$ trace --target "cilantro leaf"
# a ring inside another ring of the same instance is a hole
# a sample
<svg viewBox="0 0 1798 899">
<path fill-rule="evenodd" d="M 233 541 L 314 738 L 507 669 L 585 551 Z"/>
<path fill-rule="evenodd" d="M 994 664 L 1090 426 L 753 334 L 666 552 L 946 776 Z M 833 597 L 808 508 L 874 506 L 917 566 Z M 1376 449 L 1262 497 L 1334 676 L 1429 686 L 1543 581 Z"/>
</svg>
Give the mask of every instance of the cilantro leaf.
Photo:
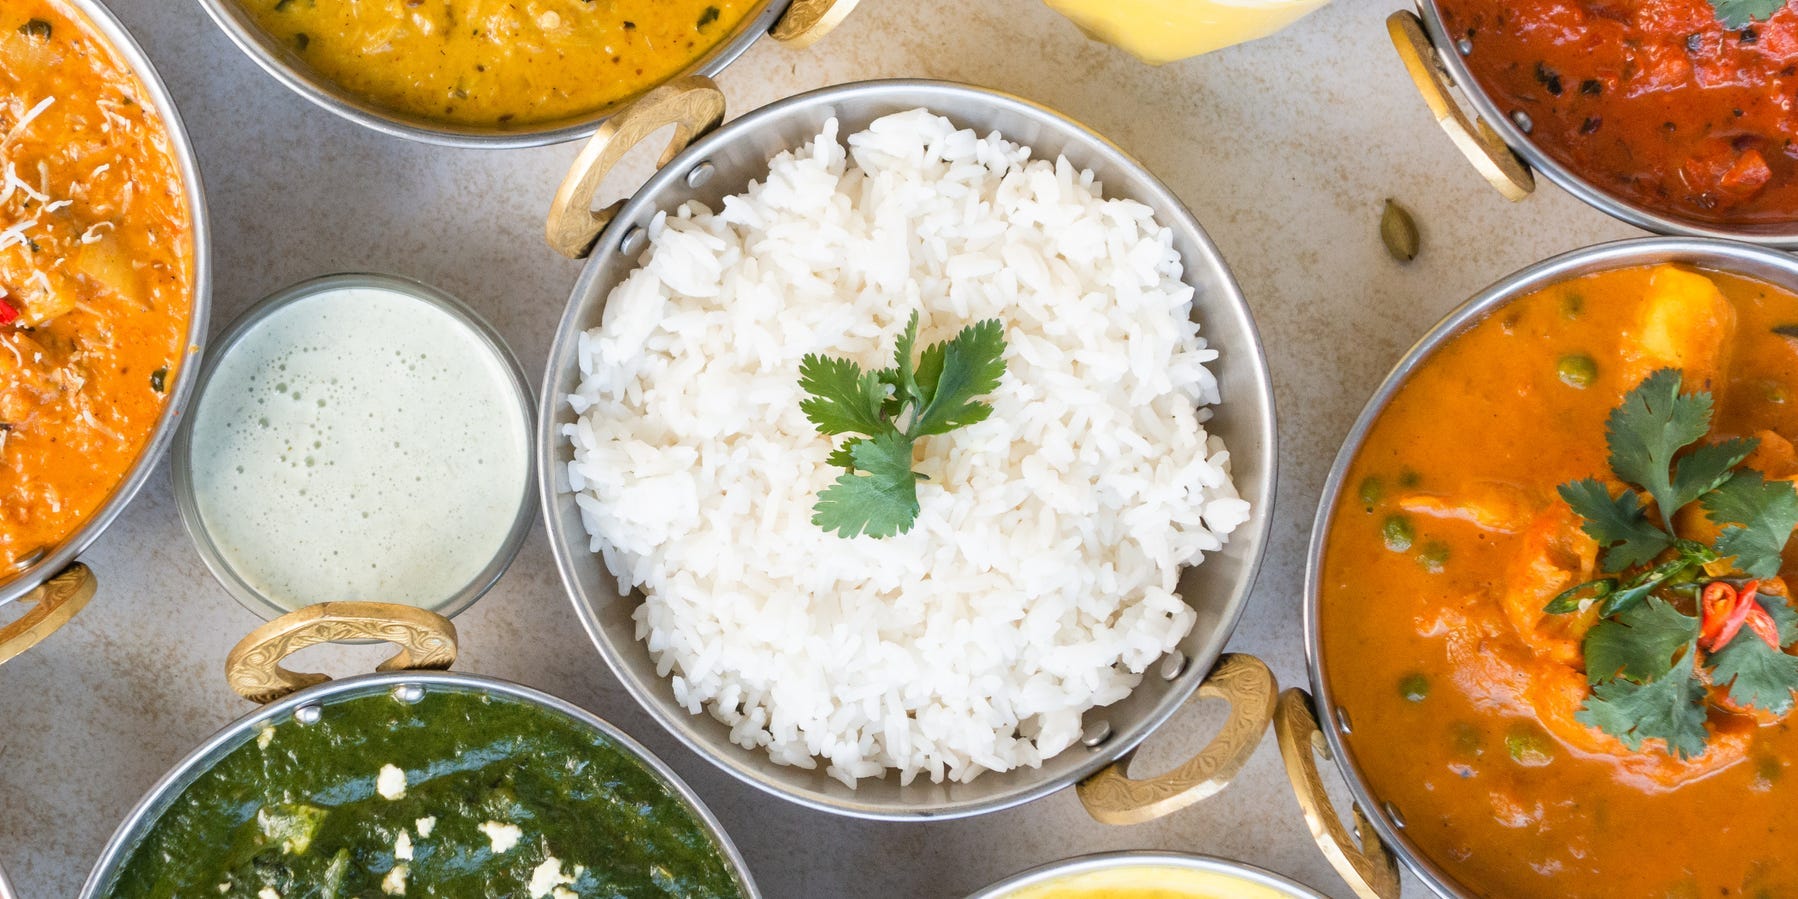
<svg viewBox="0 0 1798 899">
<path fill-rule="evenodd" d="M 901 413 L 907 405 L 921 405 L 923 401 L 911 359 L 916 341 L 920 315 L 914 311 L 895 343 L 894 367 L 881 370 L 877 375 L 882 383 L 891 387 L 892 391 L 883 404 L 882 413 L 889 422 L 896 422 Z"/>
<path fill-rule="evenodd" d="M 1587 676 L 1592 683 L 1600 683 L 1622 677 L 1641 683 L 1664 677 L 1673 667 L 1681 650 L 1690 648 L 1699 635 L 1699 619 L 1681 613 L 1670 604 L 1658 598 L 1649 597 L 1646 602 L 1609 619 L 1600 620 L 1592 626 L 1583 643 Z"/>
<path fill-rule="evenodd" d="M 1720 23 L 1728 30 L 1739 30 L 1747 27 L 1753 22 L 1767 20 L 1785 6 L 1785 0 L 1709 0 Z"/>
<path fill-rule="evenodd" d="M 941 434 L 985 420 L 992 413 L 991 405 L 975 399 L 996 389 L 1005 370 L 1003 355 L 1006 345 L 1002 324 L 997 320 L 989 319 L 967 327 L 947 343 L 931 345 L 922 353 L 916 373 L 917 382 L 925 401 L 908 430 L 915 437 Z"/>
<path fill-rule="evenodd" d="M 1753 577 L 1770 578 L 1779 574 L 1784 546 L 1798 523 L 1798 492 L 1786 481 L 1767 481 L 1759 472 L 1744 469 L 1702 498 L 1701 505 L 1714 523 L 1729 523 L 1717 540 L 1716 547 L 1719 554 L 1735 557 L 1737 568 Z"/>
<path fill-rule="evenodd" d="M 854 361 L 807 354 L 802 360 L 800 368 L 801 387 L 811 396 L 801 402 L 801 411 L 825 435 L 856 433 L 872 436 L 889 427 L 880 414 L 887 394 L 878 373 L 865 373 Z"/>
<path fill-rule="evenodd" d="M 1794 610 L 1785 597 L 1758 594 L 1757 601 L 1775 622 L 1781 646 L 1788 646 L 1798 641 L 1798 610 Z"/>
<path fill-rule="evenodd" d="M 1649 562 L 1672 545 L 1673 537 L 1650 522 L 1637 494 L 1627 489 L 1613 500 L 1604 484 L 1594 479 L 1589 478 L 1560 485 L 1558 492 L 1571 508 L 1585 520 L 1582 529 L 1605 549 L 1602 564 L 1606 571 L 1619 571 Z"/>
<path fill-rule="evenodd" d="M 1575 714 L 1575 720 L 1616 737 L 1632 750 L 1637 750 L 1648 739 L 1663 739 L 1669 752 L 1683 758 L 1694 757 L 1703 753 L 1707 742 L 1706 717 L 1703 702 L 1705 689 L 1688 665 L 1678 665 L 1658 679 L 1643 684 L 1621 678 L 1594 686 L 1592 695 Z"/>
<path fill-rule="evenodd" d="M 1759 446 L 1759 438 L 1733 438 L 1716 443 L 1703 444 L 1679 460 L 1675 467 L 1673 481 L 1675 500 L 1681 508 L 1720 486 L 1732 477 L 1732 470 Z"/>
<path fill-rule="evenodd" d="M 1654 372 L 1625 396 L 1622 403 L 1607 417 L 1606 430 L 1610 450 L 1609 465 L 1620 480 L 1643 488 L 1655 501 L 1663 521 L 1670 522 L 1681 505 L 1669 474 L 1676 454 L 1708 433 L 1713 402 L 1708 393 L 1680 395 L 1681 371 L 1668 368 Z"/>
<path fill-rule="evenodd" d="M 853 471 L 856 467 L 853 455 L 853 448 L 867 438 L 856 437 L 849 440 L 831 452 L 826 460 L 827 464 L 836 467 L 840 467 Z"/>
<path fill-rule="evenodd" d="M 1793 707 L 1793 691 L 1798 689 L 1798 658 L 1772 647 L 1748 629 L 1743 629 L 1723 648 L 1709 656 L 1713 665 L 1712 682 L 1719 685 L 1728 684 L 1730 699 L 1740 705 L 1756 707 L 1782 716 Z"/>
<path fill-rule="evenodd" d="M 919 512 L 916 484 L 918 477 L 911 469 L 911 441 L 894 430 L 863 440 L 855 441 L 849 450 L 856 468 L 868 472 L 864 475 L 852 471 L 839 476 L 835 483 L 821 492 L 814 508 L 813 524 L 847 539 L 863 534 L 877 538 L 906 533 L 911 529 Z"/>
</svg>

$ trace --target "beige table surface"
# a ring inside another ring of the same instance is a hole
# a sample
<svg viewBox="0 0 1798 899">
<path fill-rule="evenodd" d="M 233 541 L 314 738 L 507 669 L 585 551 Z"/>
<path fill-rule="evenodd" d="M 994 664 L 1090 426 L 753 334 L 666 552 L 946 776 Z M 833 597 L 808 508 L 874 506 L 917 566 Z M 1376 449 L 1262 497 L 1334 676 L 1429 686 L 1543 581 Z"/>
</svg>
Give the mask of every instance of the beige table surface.
<svg viewBox="0 0 1798 899">
<path fill-rule="evenodd" d="M 1266 658 L 1285 685 L 1304 681 L 1300 600 L 1305 543 L 1321 482 L 1344 432 L 1386 368 L 1441 315 L 1482 285 L 1547 255 L 1636 233 L 1547 186 L 1525 204 L 1508 204 L 1482 183 L 1435 128 L 1389 47 L 1381 20 L 1401 0 L 1340 0 L 1277 37 L 1157 70 L 1092 42 L 1033 0 L 866 0 L 840 31 L 806 52 L 761 41 L 719 79 L 738 113 L 801 90 L 862 79 L 908 76 L 961 80 L 1019 93 L 1089 123 L 1144 161 L 1189 204 L 1228 259 L 1261 323 L 1280 405 L 1280 479 L 1274 536 L 1251 604 L 1230 648 Z M 535 381 L 579 265 L 550 253 L 540 239 L 545 206 L 578 145 L 488 153 L 408 144 L 353 126 L 291 94 L 235 50 L 192 0 L 109 0 L 161 69 L 199 149 L 215 233 L 214 333 L 256 298 L 305 277 L 354 269 L 410 274 L 464 297 L 504 334 Z M 229 646 L 259 622 L 211 580 L 180 526 L 165 465 L 86 558 L 103 581 L 95 602 L 63 632 L 0 670 L 0 860 L 24 899 L 73 897 L 113 828 L 148 787 L 196 743 L 251 707 L 227 691 L 220 671 Z M 1334 896 L 1350 896 L 1309 840 L 1270 736 L 1237 783 L 1210 801 L 1154 823 L 1118 829 L 1091 821 L 1069 790 L 1011 811 L 953 823 L 879 824 L 840 819 L 785 804 L 742 785 L 683 748 L 640 710 L 607 672 L 563 596 L 540 524 L 497 589 L 457 621 L 465 640 L 461 669 L 506 677 L 562 695 L 612 720 L 669 760 L 721 817 L 768 896 L 957 896 L 1014 871 L 1082 852 L 1157 847 L 1234 857 L 1296 877 Z M 1422 225 L 1424 252 L 1410 267 L 1392 263 L 1377 241 L 1377 216 L 1387 195 L 1408 202 Z M 1196 713 L 1176 720 L 1153 739 L 1140 764 L 1170 763 L 1209 735 Z M 374 648 L 309 650 L 307 659 L 346 674 L 373 664 Z M 620 192 L 648 174 L 646 158 L 613 179 Z"/>
</svg>

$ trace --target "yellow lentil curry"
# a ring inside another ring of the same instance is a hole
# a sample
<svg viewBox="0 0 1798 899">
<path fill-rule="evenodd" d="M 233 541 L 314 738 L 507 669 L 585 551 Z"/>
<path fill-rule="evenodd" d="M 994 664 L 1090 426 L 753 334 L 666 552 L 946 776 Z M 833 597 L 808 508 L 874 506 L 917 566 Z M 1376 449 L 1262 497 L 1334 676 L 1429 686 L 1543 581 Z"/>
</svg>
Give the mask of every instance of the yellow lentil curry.
<svg viewBox="0 0 1798 899">
<path fill-rule="evenodd" d="M 81 14 L 54 0 L 0 0 L 0 569 L 60 542 L 92 516 L 137 459 L 159 420 L 183 358 L 191 311 L 194 262 L 192 219 L 168 133 L 131 68 Z"/>
<path fill-rule="evenodd" d="M 743 15 L 759 4 L 751 0 L 239 0 L 263 30 L 327 80 L 378 106 L 415 118 L 467 126 L 525 127 L 590 114 L 630 98 L 677 74 L 733 32 Z"/>
<path fill-rule="evenodd" d="M 1791 598 L 1798 557 L 1783 549 L 1798 520 L 1798 296 L 1757 280 L 1662 264 L 1579 277 L 1512 301 L 1446 343 L 1416 369 L 1376 420 L 1357 455 L 1330 524 L 1318 583 L 1326 675 L 1353 728 L 1344 738 L 1375 795 L 1396 808 L 1416 846 L 1475 895 L 1499 897 L 1798 896 L 1798 730 L 1791 715 L 1798 678 L 1798 607 Z"/>
</svg>

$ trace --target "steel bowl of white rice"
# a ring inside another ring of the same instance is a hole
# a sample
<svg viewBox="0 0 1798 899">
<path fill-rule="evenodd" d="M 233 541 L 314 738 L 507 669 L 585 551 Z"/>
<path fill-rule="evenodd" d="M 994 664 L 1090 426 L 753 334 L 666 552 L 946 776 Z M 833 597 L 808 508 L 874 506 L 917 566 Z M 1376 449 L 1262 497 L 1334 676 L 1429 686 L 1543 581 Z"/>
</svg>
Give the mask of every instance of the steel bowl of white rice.
<svg viewBox="0 0 1798 899">
<path fill-rule="evenodd" d="M 662 112 L 601 132 L 565 183 L 550 235 L 602 225 L 551 347 L 536 440 L 550 542 L 577 612 L 613 673 L 645 708 L 688 747 L 753 786 L 818 810 L 875 819 L 952 818 L 1008 808 L 1077 783 L 1093 815 L 1119 824 L 1160 815 L 1218 790 L 1255 748 L 1272 713 L 1275 689 L 1265 665 L 1221 652 L 1248 598 L 1268 535 L 1275 475 L 1274 405 L 1263 351 L 1249 308 L 1215 247 L 1179 199 L 1118 147 L 1066 117 L 1015 96 L 953 83 L 879 80 L 834 87 L 775 102 L 715 129 L 723 98 L 693 80 L 662 96 Z M 808 353 L 882 368 L 915 314 L 919 348 L 995 319 L 1002 329 L 1004 373 L 984 399 L 991 415 L 913 444 L 917 500 L 903 533 L 846 537 L 817 525 L 819 494 L 845 475 L 831 451 L 843 443 L 808 421 L 799 369 Z M 1234 707 L 1222 734 L 1185 764 L 1158 779 L 1132 780 L 1124 770 L 1135 747 L 1195 695 L 1224 696 Z M 620 145 L 673 121 L 691 141 L 623 204 L 590 219 L 591 194 Z"/>
</svg>

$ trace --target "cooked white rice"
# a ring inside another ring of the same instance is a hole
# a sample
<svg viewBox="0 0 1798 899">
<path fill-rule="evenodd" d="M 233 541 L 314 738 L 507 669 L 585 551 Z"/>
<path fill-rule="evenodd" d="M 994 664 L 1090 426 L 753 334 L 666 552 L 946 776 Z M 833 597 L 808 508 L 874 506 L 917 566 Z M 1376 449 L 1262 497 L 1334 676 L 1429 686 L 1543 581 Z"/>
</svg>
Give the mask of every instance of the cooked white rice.
<svg viewBox="0 0 1798 899">
<path fill-rule="evenodd" d="M 1215 550 L 1250 513 L 1230 482 L 1227 450 L 1203 429 L 1217 392 L 1171 236 L 1139 202 L 1103 198 L 1100 184 L 1064 159 L 1031 161 L 1030 150 L 919 110 L 884 117 L 840 144 L 834 119 L 812 143 L 771 159 L 768 177 L 713 212 L 695 202 L 653 220 L 640 268 L 610 294 L 602 325 L 581 337 L 569 480 L 596 550 L 624 589 L 641 588 L 636 627 L 682 706 L 730 724 L 732 739 L 783 764 L 826 769 L 847 785 L 897 768 L 899 779 L 970 780 L 983 771 L 1038 765 L 1077 740 L 1084 711 L 1126 697 L 1147 667 L 1188 633 L 1196 616 L 1175 592 L 1179 570 Z M 832 446 L 800 412 L 799 362 L 807 352 L 854 358 L 870 369 L 889 365 L 895 338 L 915 309 L 922 314 L 920 347 L 987 317 L 1005 322 L 1007 370 L 986 422 L 920 442 L 919 520 L 907 535 L 843 540 L 811 523 L 816 495 L 841 473 L 825 463 Z"/>
</svg>

